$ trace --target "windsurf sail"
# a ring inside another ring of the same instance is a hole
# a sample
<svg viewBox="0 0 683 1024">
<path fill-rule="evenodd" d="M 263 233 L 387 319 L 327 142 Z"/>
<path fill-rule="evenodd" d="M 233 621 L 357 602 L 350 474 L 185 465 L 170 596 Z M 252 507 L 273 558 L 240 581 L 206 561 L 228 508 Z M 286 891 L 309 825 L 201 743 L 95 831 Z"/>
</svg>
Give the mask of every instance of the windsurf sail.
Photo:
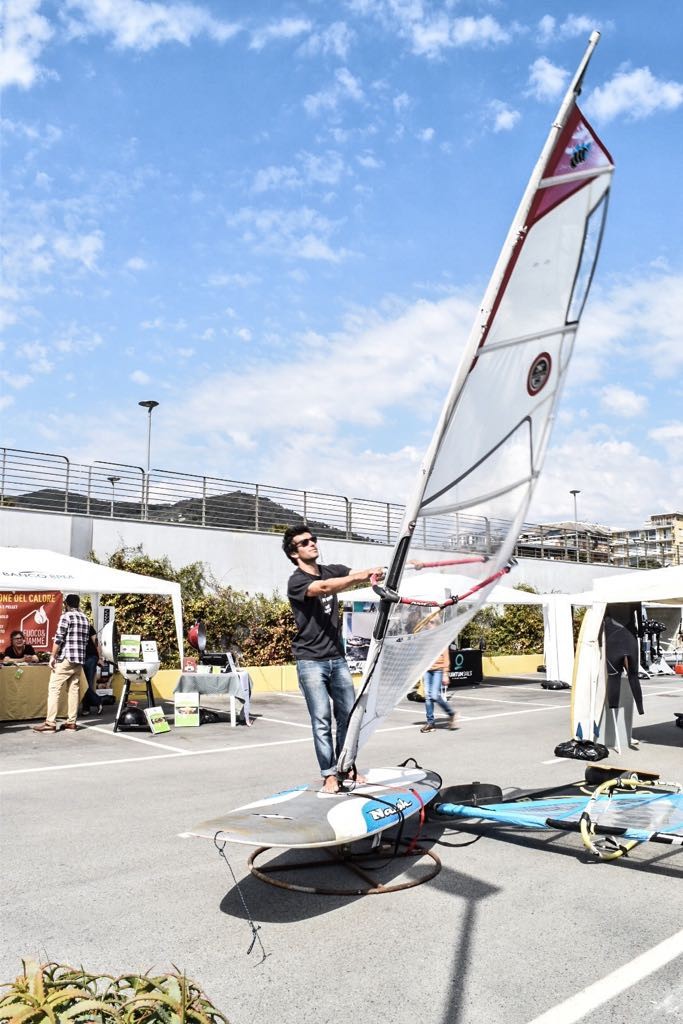
<svg viewBox="0 0 683 1024">
<path fill-rule="evenodd" d="M 556 406 L 595 268 L 603 232 L 613 165 L 612 158 L 577 106 L 583 78 L 600 34 L 594 33 L 556 117 L 503 246 L 406 510 L 383 590 L 359 696 L 350 717 L 346 741 L 337 766 L 340 777 L 352 769 L 358 752 L 376 727 L 477 611 L 488 591 L 505 571 L 524 520 L 543 459 Z M 464 567 L 478 597 L 466 604 L 456 601 L 425 616 L 414 607 L 397 603 L 398 592 L 415 530 L 428 545 L 433 518 L 447 514 L 466 516 L 469 533 L 454 536 L 453 547 L 463 557 L 478 553 L 480 557 Z"/>
<path fill-rule="evenodd" d="M 605 860 L 620 856 L 637 843 L 650 842 L 683 846 L 683 794 L 677 784 L 646 783 L 641 780 L 619 778 L 605 781 L 589 796 L 564 796 L 473 805 L 444 802 L 436 805 L 435 811 L 438 816 L 484 820 L 521 828 L 563 830 L 580 832 L 586 847 Z"/>
</svg>

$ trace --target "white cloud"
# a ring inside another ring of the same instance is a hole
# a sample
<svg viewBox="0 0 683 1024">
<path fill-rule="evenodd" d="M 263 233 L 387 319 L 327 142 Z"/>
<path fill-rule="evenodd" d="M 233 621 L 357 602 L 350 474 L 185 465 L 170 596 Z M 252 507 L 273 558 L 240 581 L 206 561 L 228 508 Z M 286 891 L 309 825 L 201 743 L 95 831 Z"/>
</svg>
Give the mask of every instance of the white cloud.
<svg viewBox="0 0 683 1024">
<path fill-rule="evenodd" d="M 559 96 L 562 92 L 569 75 L 568 71 L 551 63 L 546 57 L 540 57 L 531 65 L 528 83 L 529 87 L 527 94 L 534 96 L 537 100 L 542 101 L 553 99 Z"/>
<path fill-rule="evenodd" d="M 254 284 L 259 283 L 260 279 L 256 274 L 249 273 L 220 273 L 212 274 L 207 282 L 209 287 L 227 287 L 232 286 L 244 289 L 249 287 Z"/>
<path fill-rule="evenodd" d="M 521 117 L 520 112 L 511 108 L 504 102 L 497 100 L 493 100 L 489 105 L 489 112 L 492 120 L 493 132 L 511 131 L 519 121 Z"/>
<path fill-rule="evenodd" d="M 15 401 L 13 396 L 4 395 L 0 395 L 0 412 L 10 407 Z"/>
<path fill-rule="evenodd" d="M 49 374 L 54 368 L 54 363 L 51 362 L 48 357 L 50 353 L 48 347 L 34 341 L 34 343 L 26 343 L 19 346 L 17 352 L 22 361 L 32 373 Z"/>
<path fill-rule="evenodd" d="M 188 359 L 192 357 L 195 353 L 195 349 L 191 347 L 181 347 L 176 350 L 178 355 L 182 359 Z"/>
<path fill-rule="evenodd" d="M 411 416 L 419 443 L 423 431 L 425 444 L 476 309 L 473 304 L 454 296 L 437 303 L 421 302 L 385 318 L 359 310 L 349 318 L 345 330 L 329 337 L 316 336 L 314 345 L 308 337 L 287 363 L 274 365 L 272 360 L 198 381 L 181 412 L 168 414 L 176 421 L 168 424 L 173 440 L 184 437 L 185 425 L 201 408 L 203 423 L 217 460 L 231 452 L 224 412 L 224 395 L 231 394 L 231 421 L 259 445 L 259 477 L 300 487 L 302 460 L 305 456 L 307 487 L 379 497 L 403 500 L 422 451 L 401 447 L 381 456 L 372 451 L 368 431 L 381 427 L 390 416 Z M 331 411 L 328 403 L 331 381 L 336 393 L 345 395 L 344 403 Z M 353 437 L 355 427 L 362 441 L 339 440 L 345 436 Z M 295 401 L 282 402 L 282 394 L 297 396 Z"/>
<path fill-rule="evenodd" d="M 51 187 L 53 180 L 46 172 L 37 172 L 34 179 L 35 186 L 39 189 L 48 191 Z"/>
<path fill-rule="evenodd" d="M 426 142 L 428 143 L 434 140 L 435 132 L 433 128 L 429 127 L 422 130 L 418 132 L 417 137 L 419 141 Z"/>
<path fill-rule="evenodd" d="M 149 268 L 149 264 L 144 258 L 138 257 L 132 257 L 126 261 L 125 268 L 132 271 L 142 271 Z"/>
<path fill-rule="evenodd" d="M 638 394 L 630 389 L 615 385 L 609 385 L 602 389 L 600 395 L 601 404 L 604 409 L 621 417 L 628 418 L 637 416 L 644 412 L 647 406 L 647 400 L 645 396 Z"/>
<path fill-rule="evenodd" d="M 15 372 L 11 373 L 0 369 L 0 380 L 3 380 L 7 385 L 15 390 L 21 390 L 32 384 L 34 379 L 30 374 Z"/>
<path fill-rule="evenodd" d="M 47 19 L 38 13 L 41 5 L 41 0 L 5 0 L 3 15 L 3 26 L 2 61 L 0 61 L 0 89 L 14 85 L 27 89 L 34 85 L 45 73 L 37 62 L 44 48 L 53 36 L 53 30 Z"/>
<path fill-rule="evenodd" d="M 679 484 L 680 475 L 672 472 L 673 466 L 665 469 L 660 458 L 644 454 L 631 442 L 614 439 L 601 425 L 593 425 L 587 430 L 565 431 L 549 449 L 527 519 L 532 522 L 557 521 L 562 518 L 562 505 L 567 519 L 573 518 L 573 499 L 569 492 L 573 488 L 579 489 L 578 504 L 578 519 L 616 527 L 641 524 L 652 511 L 665 511 L 683 506 L 683 481 Z M 666 482 L 660 494 L 656 488 L 659 480 Z"/>
<path fill-rule="evenodd" d="M 65 330 L 57 335 L 54 344 L 55 349 L 63 354 L 92 352 L 103 344 L 102 335 L 88 327 L 84 327 L 72 322 Z"/>
<path fill-rule="evenodd" d="M 378 169 L 385 165 L 371 153 L 356 155 L 356 160 L 359 165 L 366 169 L 373 170 Z"/>
<path fill-rule="evenodd" d="M 307 207 L 286 210 L 243 208 L 227 221 L 229 225 L 242 229 L 242 240 L 256 249 L 262 249 L 308 260 L 320 260 L 330 262 L 338 262 L 348 255 L 344 249 L 334 250 L 330 243 L 331 236 L 339 225 Z"/>
<path fill-rule="evenodd" d="M 303 102 L 304 109 L 311 116 L 317 116 L 325 112 L 332 113 L 336 111 L 340 103 L 347 99 L 359 102 L 363 99 L 363 90 L 360 82 L 346 67 L 336 70 L 333 84 L 329 87 L 314 94 L 307 95 Z"/>
<path fill-rule="evenodd" d="M 303 43 L 298 52 L 308 55 L 324 54 L 331 55 L 345 61 L 356 34 L 343 22 L 334 22 L 324 30 L 312 33 L 310 37 Z"/>
<path fill-rule="evenodd" d="M 538 36 L 541 43 L 555 42 L 577 37 L 588 37 L 592 31 L 601 29 L 601 23 L 594 18 L 584 15 L 576 15 L 570 14 L 561 24 L 554 16 L 546 15 L 540 19 L 538 27 Z M 603 27 L 608 27 L 612 24 L 607 22 Z"/>
<path fill-rule="evenodd" d="M 258 171 L 254 177 L 252 191 L 256 194 L 278 188 L 293 188 L 302 186 L 302 179 L 297 169 L 291 166 L 269 166 Z"/>
<path fill-rule="evenodd" d="M 666 446 L 673 446 L 675 451 L 680 451 L 681 445 L 681 441 L 683 441 L 683 422 L 677 422 L 668 424 L 661 427 L 652 429 L 648 433 L 648 437 Z"/>
<path fill-rule="evenodd" d="M 643 67 L 632 70 L 622 70 L 604 85 L 595 89 L 589 96 L 585 105 L 586 113 L 597 120 L 607 122 L 622 114 L 631 120 L 643 119 L 658 111 L 676 110 L 683 102 L 683 84 L 675 81 L 661 81 L 655 78 L 648 67 Z"/>
<path fill-rule="evenodd" d="M 312 24 L 308 19 L 300 18 L 285 18 L 256 30 L 252 33 L 249 48 L 260 51 L 269 43 L 276 41 L 293 39 L 311 30 Z"/>
<path fill-rule="evenodd" d="M 408 109 L 412 104 L 411 98 L 404 92 L 397 95 L 393 98 L 392 103 L 395 113 L 399 114 L 404 110 Z"/>
<path fill-rule="evenodd" d="M 60 234 L 55 237 L 53 244 L 54 251 L 65 259 L 80 262 L 87 270 L 95 270 L 98 257 L 103 247 L 102 234 L 99 230 L 86 235 L 72 235 Z"/>
<path fill-rule="evenodd" d="M 139 370 L 135 370 L 129 375 L 130 379 L 133 383 L 142 385 L 150 382 L 151 378 L 148 374 L 143 371 Z"/>
<path fill-rule="evenodd" d="M 202 8 L 189 3 L 167 4 L 160 2 L 146 3 L 141 0 L 66 0 L 66 9 L 68 13 L 67 30 L 71 38 L 82 38 L 94 34 L 111 36 L 115 47 L 122 49 L 134 49 L 140 51 L 149 51 L 162 44 L 173 42 L 188 45 L 196 36 L 205 35 L 218 42 L 224 42 L 241 30 L 239 25 L 218 20 Z"/>
<path fill-rule="evenodd" d="M 241 340 L 247 342 L 251 341 L 253 336 L 251 330 L 245 327 L 241 327 L 235 331 L 236 336 Z"/>
</svg>

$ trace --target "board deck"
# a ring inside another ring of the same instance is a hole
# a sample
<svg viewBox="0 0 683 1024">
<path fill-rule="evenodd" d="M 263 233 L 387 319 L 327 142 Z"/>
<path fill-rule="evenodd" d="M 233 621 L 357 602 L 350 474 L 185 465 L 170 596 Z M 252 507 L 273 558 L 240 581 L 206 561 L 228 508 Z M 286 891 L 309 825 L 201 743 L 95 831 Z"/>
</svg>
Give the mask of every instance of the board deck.
<svg viewBox="0 0 683 1024">
<path fill-rule="evenodd" d="M 605 676 L 604 651 L 599 639 L 600 628 L 604 615 L 605 604 L 595 604 L 587 609 L 583 619 L 577 643 L 572 682 L 570 709 L 572 736 L 583 741 L 597 741 L 600 736 L 600 720 L 604 706 L 606 681 Z"/>
<path fill-rule="evenodd" d="M 285 790 L 197 825 L 189 831 L 189 835 L 256 846 L 281 847 L 290 849 L 332 846 L 355 842 L 394 826 L 415 814 L 435 797 L 441 786 L 442 779 L 436 773 L 420 768 L 391 767 L 370 769 L 366 774 L 368 782 L 343 793 L 327 794 L 321 791 L 319 782 L 314 786 L 304 785 Z"/>
</svg>

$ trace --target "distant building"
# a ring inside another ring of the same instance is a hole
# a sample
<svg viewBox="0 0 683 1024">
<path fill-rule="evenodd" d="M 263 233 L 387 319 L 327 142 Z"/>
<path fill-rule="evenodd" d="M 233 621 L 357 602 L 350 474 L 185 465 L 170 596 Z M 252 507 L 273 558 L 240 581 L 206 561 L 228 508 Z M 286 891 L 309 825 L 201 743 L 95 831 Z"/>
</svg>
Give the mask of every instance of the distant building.
<svg viewBox="0 0 683 1024">
<path fill-rule="evenodd" d="M 643 526 L 630 530 L 611 530 L 611 560 L 613 565 L 640 568 L 653 568 L 683 564 L 683 513 L 671 513 L 651 515 Z"/>
<path fill-rule="evenodd" d="M 533 557 L 597 563 L 610 563 L 611 532 L 609 528 L 595 524 L 569 521 L 533 526 L 527 525 L 520 535 L 516 549 L 516 554 L 521 557 Z"/>
</svg>

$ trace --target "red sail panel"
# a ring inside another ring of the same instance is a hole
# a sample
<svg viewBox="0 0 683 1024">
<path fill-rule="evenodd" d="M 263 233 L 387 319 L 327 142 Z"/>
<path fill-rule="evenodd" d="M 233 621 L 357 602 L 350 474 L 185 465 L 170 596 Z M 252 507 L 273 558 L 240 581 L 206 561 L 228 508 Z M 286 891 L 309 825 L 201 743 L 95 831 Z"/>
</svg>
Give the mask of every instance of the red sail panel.
<svg viewBox="0 0 683 1024">
<path fill-rule="evenodd" d="M 612 157 L 577 106 L 575 106 L 560 136 L 548 162 L 544 175 L 545 179 L 591 170 L 598 172 L 613 166 Z M 591 180 L 591 175 L 587 177 L 565 182 L 539 189 L 538 193 L 532 204 L 527 222 L 529 226 L 539 219 L 569 196 L 583 187 Z"/>
</svg>

